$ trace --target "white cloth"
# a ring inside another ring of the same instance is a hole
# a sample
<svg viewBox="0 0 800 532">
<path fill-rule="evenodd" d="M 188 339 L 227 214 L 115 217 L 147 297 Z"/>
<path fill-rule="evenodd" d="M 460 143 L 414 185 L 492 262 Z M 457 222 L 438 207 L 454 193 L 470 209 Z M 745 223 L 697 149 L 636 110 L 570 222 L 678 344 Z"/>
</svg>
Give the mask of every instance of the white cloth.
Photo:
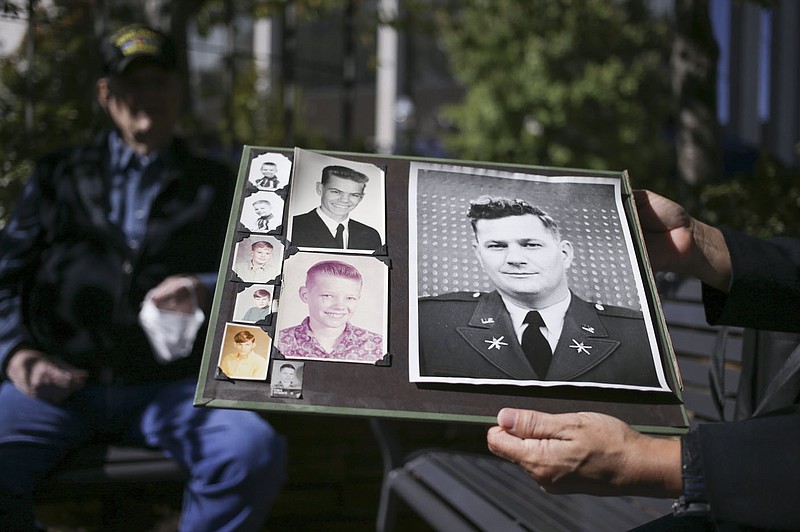
<svg viewBox="0 0 800 532">
<path fill-rule="evenodd" d="M 199 307 L 194 289 L 191 282 L 187 280 L 187 285 L 193 296 L 194 309 L 192 313 L 185 313 L 159 309 L 148 296 L 145 300 L 139 314 L 139 322 L 147 335 L 157 361 L 163 365 L 184 358 L 190 354 L 198 331 L 205 319 L 205 315 Z"/>
</svg>

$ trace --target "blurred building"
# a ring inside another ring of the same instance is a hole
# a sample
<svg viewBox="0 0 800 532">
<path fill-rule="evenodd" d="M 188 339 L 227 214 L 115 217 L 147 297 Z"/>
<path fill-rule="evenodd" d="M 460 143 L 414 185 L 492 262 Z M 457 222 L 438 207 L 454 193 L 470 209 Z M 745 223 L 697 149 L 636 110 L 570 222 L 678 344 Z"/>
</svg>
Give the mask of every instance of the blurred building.
<svg viewBox="0 0 800 532">
<path fill-rule="evenodd" d="M 236 55 L 253 57 L 261 77 L 256 87 L 266 96 L 280 92 L 284 103 L 284 112 L 293 114 L 287 128 L 301 123 L 306 134 L 318 139 L 329 148 L 368 150 L 376 150 L 376 111 L 381 90 L 386 88 L 386 83 L 379 80 L 382 66 L 393 68 L 392 109 L 382 109 L 388 113 L 395 126 L 393 148 L 377 150 L 439 156 L 443 155 L 438 142 L 442 126 L 439 107 L 460 98 L 462 92 L 449 74 L 446 57 L 433 37 L 418 29 L 412 19 L 399 31 L 392 30 L 396 37 L 390 50 L 380 49 L 378 33 L 387 28 L 375 28 L 374 13 L 386 0 L 369 0 L 360 2 L 347 1 L 323 18 L 309 21 L 297 20 L 290 11 L 276 17 L 238 26 L 237 33 L 251 35 L 250 49 L 240 49 Z M 196 42 L 190 45 L 190 52 L 199 47 Z M 403 3 L 389 0 L 397 8 Z M 387 60 L 387 52 L 394 60 Z"/>
<path fill-rule="evenodd" d="M 228 25 L 216 25 L 207 35 L 201 35 L 193 21 L 186 30 L 194 110 L 207 131 L 217 131 L 222 120 L 231 113 L 233 87 L 237 78 L 251 63 L 259 74 L 254 88 L 264 101 L 278 97 L 283 107 L 280 119 L 287 130 L 287 141 L 293 141 L 292 126 L 302 124 L 306 138 L 313 137 L 326 147 L 371 150 L 376 147 L 376 108 L 389 115 L 394 123 L 393 152 L 437 156 L 444 156 L 439 140 L 442 132 L 441 107 L 460 98 L 462 92 L 449 74 L 446 57 L 433 36 L 424 31 L 414 18 L 403 18 L 403 0 L 344 0 L 325 17 L 309 21 L 299 20 L 290 10 L 272 18 L 252 20 L 244 3 L 228 0 L 222 4 L 232 11 Z M 754 1 L 708 0 L 715 35 L 720 48 L 718 75 L 719 118 L 722 128 L 727 174 L 751 167 L 761 149 L 773 154 L 788 167 L 800 166 L 798 151 L 800 131 L 800 5 L 797 0 L 775 0 L 767 5 Z M 374 12 L 392 4 L 404 23 L 396 32 L 392 50 L 379 51 Z M 107 0 L 93 4 L 100 13 L 127 6 L 130 11 L 145 11 L 148 19 L 157 18 L 177 4 L 162 0 Z M 0 16 L 0 56 L 16 50 L 27 27 L 24 9 L 20 17 Z M 375 73 L 388 63 L 380 54 L 394 54 L 391 94 L 392 108 L 387 109 L 375 87 L 383 87 Z M 651 8 L 658 13 L 671 14 L 674 0 L 650 0 Z M 157 25 L 168 28 L 168 19 Z M 291 7 L 293 2 L 288 0 L 282 5 Z"/>
<path fill-rule="evenodd" d="M 795 0 L 776 0 L 769 9 L 754 3 L 729 0 L 711 0 L 711 13 L 715 34 L 720 47 L 720 59 L 718 73 L 719 118 L 725 134 L 728 171 L 736 171 L 730 165 L 746 165 L 751 162 L 758 149 L 763 149 L 774 155 L 787 166 L 798 167 L 798 144 L 800 140 L 800 22 L 800 3 Z"/>
<path fill-rule="evenodd" d="M 761 149 L 771 153 L 787 166 L 799 166 L 800 118 L 800 4 L 797 0 L 776 0 L 769 8 L 754 2 L 732 0 L 709 0 L 710 15 L 720 50 L 718 70 L 718 104 L 727 174 L 751 168 Z M 358 25 L 359 13 L 346 9 L 354 2 L 342 2 L 342 8 L 324 20 L 297 23 L 288 29 L 285 21 L 268 21 L 267 50 L 262 54 L 273 66 L 271 78 L 288 73 L 274 68 L 284 57 L 292 60 L 291 83 L 298 102 L 296 120 L 312 126 L 335 146 L 354 146 L 370 150 L 375 133 L 375 38 L 363 32 L 374 30 Z M 461 91 L 449 75 L 446 58 L 433 37 L 417 30 L 412 21 L 399 32 L 396 58 L 397 80 L 395 107 L 392 112 L 397 124 L 395 152 L 440 156 L 444 155 L 437 140 L 443 127 L 439 111 L 440 107 L 461 97 Z M 651 0 L 652 10 L 671 14 L 674 0 Z M 357 2 L 360 13 L 374 11 L 381 0 Z M 284 48 L 287 28 L 296 46 L 287 57 Z"/>
</svg>

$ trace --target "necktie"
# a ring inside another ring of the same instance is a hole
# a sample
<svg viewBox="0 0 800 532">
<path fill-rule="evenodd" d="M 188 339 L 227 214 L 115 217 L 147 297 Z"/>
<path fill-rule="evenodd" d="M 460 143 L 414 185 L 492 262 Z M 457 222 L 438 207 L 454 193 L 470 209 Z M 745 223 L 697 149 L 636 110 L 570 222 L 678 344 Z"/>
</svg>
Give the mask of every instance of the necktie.
<svg viewBox="0 0 800 532">
<path fill-rule="evenodd" d="M 338 248 L 344 249 L 344 237 L 343 239 L 344 231 L 344 226 L 342 223 L 337 226 L 335 238 L 337 245 Z"/>
<path fill-rule="evenodd" d="M 545 326 L 544 321 L 538 311 L 529 311 L 523 322 L 529 324 L 523 332 L 521 344 L 523 351 L 538 377 L 543 380 L 546 376 L 550 365 L 552 355 L 549 344 L 541 332 L 540 327 Z"/>
</svg>

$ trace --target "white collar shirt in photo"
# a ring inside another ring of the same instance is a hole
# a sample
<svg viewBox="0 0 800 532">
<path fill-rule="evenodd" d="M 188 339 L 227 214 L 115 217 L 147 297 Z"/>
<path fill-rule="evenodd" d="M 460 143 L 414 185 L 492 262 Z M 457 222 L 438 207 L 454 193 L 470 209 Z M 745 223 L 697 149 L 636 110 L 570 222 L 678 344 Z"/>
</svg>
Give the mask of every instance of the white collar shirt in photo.
<svg viewBox="0 0 800 532">
<path fill-rule="evenodd" d="M 534 310 L 539 312 L 545 324 L 545 327 L 541 327 L 541 331 L 548 342 L 553 352 L 554 352 L 562 331 L 566 313 L 571 301 L 571 293 L 561 301 L 544 309 L 538 309 L 524 308 L 517 305 L 500 294 L 512 321 L 518 341 L 521 343 L 522 335 L 528 324 L 524 323 L 525 317 L 529 311 Z"/>
<path fill-rule="evenodd" d="M 316 211 L 320 218 L 329 230 L 331 235 L 335 237 L 338 225 L 341 224 L 344 226 L 343 239 L 344 245 L 344 249 L 348 249 L 349 235 L 349 217 L 346 217 L 343 221 L 339 222 L 334 220 L 328 216 L 318 207 Z"/>
</svg>

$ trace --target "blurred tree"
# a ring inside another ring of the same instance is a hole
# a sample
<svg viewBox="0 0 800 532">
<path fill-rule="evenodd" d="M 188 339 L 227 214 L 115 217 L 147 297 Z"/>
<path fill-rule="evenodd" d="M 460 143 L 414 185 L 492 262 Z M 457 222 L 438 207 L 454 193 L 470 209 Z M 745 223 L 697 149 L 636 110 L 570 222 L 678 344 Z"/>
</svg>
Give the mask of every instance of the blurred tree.
<svg viewBox="0 0 800 532">
<path fill-rule="evenodd" d="M 792 172 L 764 156 L 754 176 L 739 176 L 735 182 L 703 189 L 721 174 L 714 94 L 716 46 L 708 23 L 708 0 L 676 0 L 675 33 L 670 33 L 668 23 L 651 15 L 644 0 L 570 2 L 566 0 L 403 0 L 405 17 L 393 22 L 402 30 L 440 32 L 455 76 L 468 92 L 464 101 L 447 110 L 456 130 L 447 138 L 452 153 L 463 158 L 547 165 L 630 170 L 634 186 L 648 186 L 678 198 L 671 188 L 676 182 L 688 183 L 679 199 L 703 198 L 710 219 L 782 230 L 770 215 L 770 202 L 791 209 L 790 194 L 768 196 L 778 186 L 792 186 Z M 146 20 L 175 35 L 185 66 L 187 26 L 194 22 L 201 34 L 219 26 L 236 26 L 237 17 L 272 18 L 279 25 L 319 20 L 338 20 L 345 4 L 340 0 L 152 0 L 142 4 L 112 0 L 0 0 L 0 14 L 24 20 L 33 8 L 32 30 L 18 52 L 0 60 L 0 226 L 30 170 L 32 158 L 65 143 L 84 142 L 106 120 L 94 102 L 93 87 L 98 68 L 93 36 L 131 20 Z M 184 120 L 186 130 L 227 146 L 246 140 L 252 144 L 332 147 L 296 120 L 302 99 L 292 73 L 302 61 L 293 55 L 292 31 L 288 31 L 286 46 L 270 59 L 272 67 L 282 69 L 270 93 L 255 91 L 257 75 L 253 57 L 232 47 L 227 50 L 231 83 L 224 88 L 222 70 L 204 72 L 194 90 L 217 91 L 230 103 L 229 112 L 206 133 L 189 112 Z M 359 16 L 356 27 L 362 48 L 371 49 L 377 14 L 365 0 L 348 0 Z M 666 132 L 672 115 L 677 133 L 679 166 Z M 681 180 L 667 179 L 676 169 Z M 287 145 L 287 127 L 294 141 Z M 670 73 L 674 97 L 670 96 Z"/>
<path fill-rule="evenodd" d="M 467 89 L 464 101 L 447 109 L 456 129 L 447 139 L 448 145 L 460 158 L 600 169 L 629 169 L 636 186 L 653 186 L 672 167 L 670 146 L 665 132 L 671 112 L 668 60 L 669 34 L 667 22 L 653 16 L 643 0 L 573 2 L 565 0 L 472 0 L 439 14 L 453 74 Z"/>
<path fill-rule="evenodd" d="M 13 203 L 30 171 L 32 158 L 67 142 L 75 143 L 87 140 L 103 118 L 94 102 L 94 82 L 99 66 L 93 43 L 94 30 L 92 12 L 95 3 L 88 0 L 55 0 L 46 6 L 38 2 L 32 2 L 34 17 L 29 26 L 33 31 L 25 36 L 19 52 L 0 60 L 0 190 L 0 228 L 7 216 L 9 207 Z M 27 14 L 27 2 L 17 2 L 18 14 Z M 30 101 L 33 120 L 26 121 L 25 112 Z M 29 43 L 33 48 L 32 61 L 27 52 Z"/>
<path fill-rule="evenodd" d="M 224 111 L 211 134 L 234 156 L 244 140 L 251 145 L 289 146 L 300 143 L 306 146 L 322 147 L 320 141 L 305 130 L 303 124 L 297 123 L 295 108 L 299 101 L 293 81 L 295 64 L 293 26 L 298 23 L 324 18 L 341 7 L 341 0 L 205 0 L 195 6 L 192 18 L 200 35 L 205 37 L 214 29 L 223 28 L 227 36 L 221 68 L 201 72 L 197 95 L 203 98 L 219 98 L 224 104 Z M 276 53 L 270 59 L 267 69 L 278 69 L 278 75 L 270 74 L 276 82 L 272 91 L 265 93 L 259 89 L 258 67 L 250 50 L 237 49 L 237 23 L 244 19 L 254 20 L 272 18 L 283 38 Z"/>
<path fill-rule="evenodd" d="M 18 51 L 0 60 L 0 230 L 4 226 L 9 210 L 30 172 L 34 158 L 59 146 L 84 142 L 109 121 L 95 103 L 94 84 L 100 67 L 97 55 L 95 38 L 123 24 L 135 21 L 144 21 L 172 35 L 178 50 L 180 69 L 188 73 L 187 28 L 194 21 L 202 34 L 218 26 L 235 28 L 238 15 L 246 17 L 280 17 L 291 7 L 293 17 L 300 21 L 324 17 L 342 4 L 336 0 L 250 0 L 243 2 L 228 0 L 153 0 L 141 3 L 118 0 L 0 0 L 0 15 L 25 20 L 31 14 L 28 33 Z M 216 149 L 233 145 L 246 138 L 249 143 L 282 145 L 284 138 L 282 115 L 283 95 L 279 92 L 265 96 L 255 91 L 255 67 L 252 56 L 229 46 L 226 61 L 215 73 L 201 73 L 200 90 L 220 89 L 225 102 L 229 102 L 229 110 L 211 132 L 198 127 L 199 121 L 193 114 L 195 93 L 189 85 L 189 76 L 185 75 L 185 111 L 180 126 L 192 136 Z M 300 128 L 298 137 L 319 146 L 323 144 Z M 230 83 L 222 88 L 220 83 L 227 72 Z M 223 151 L 222 156 L 236 157 L 232 151 Z M 27 109 L 33 110 L 31 119 L 26 119 Z M 199 108 L 194 113 L 205 113 L 205 109 Z M 293 66 L 289 56 L 288 69 Z"/>
<path fill-rule="evenodd" d="M 753 173 L 739 175 L 720 183 L 693 187 L 693 193 L 699 199 L 692 213 L 713 224 L 727 225 L 760 237 L 783 236 L 800 236 L 800 173 L 797 168 L 788 168 L 783 165 L 772 155 L 762 152 Z"/>
</svg>

